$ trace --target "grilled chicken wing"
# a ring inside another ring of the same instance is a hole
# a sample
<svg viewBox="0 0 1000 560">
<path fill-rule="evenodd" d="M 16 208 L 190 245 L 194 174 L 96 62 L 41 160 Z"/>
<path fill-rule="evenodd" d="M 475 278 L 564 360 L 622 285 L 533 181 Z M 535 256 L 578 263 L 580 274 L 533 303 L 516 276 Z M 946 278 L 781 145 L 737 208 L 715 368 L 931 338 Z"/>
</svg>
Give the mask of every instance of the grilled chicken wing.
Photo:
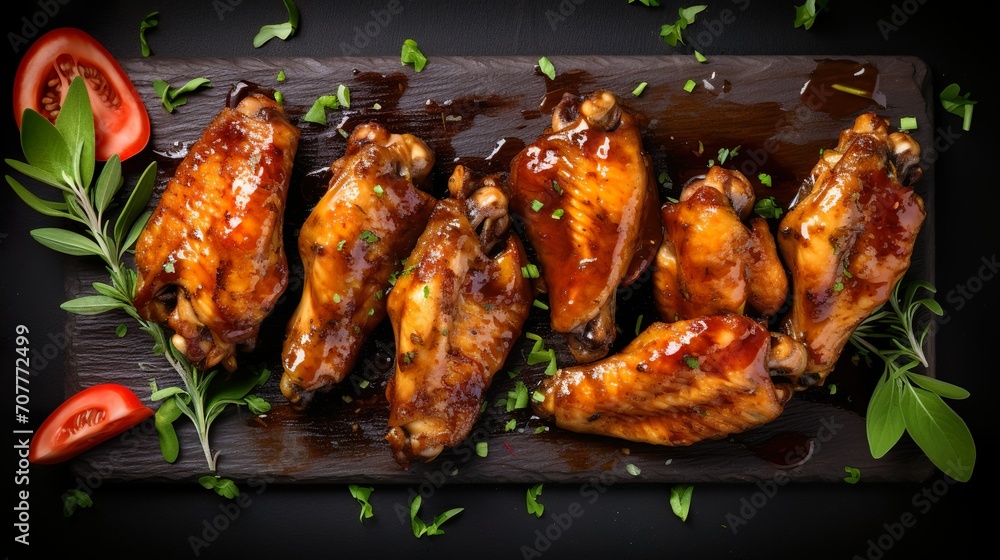
<svg viewBox="0 0 1000 560">
<path fill-rule="evenodd" d="M 332 175 L 327 191 L 301 227 L 298 243 L 305 270 L 305 279 L 301 299 L 287 326 L 283 350 L 284 371 L 280 384 L 281 392 L 297 410 L 307 408 L 316 392 L 329 389 L 344 378 L 354 367 L 359 349 L 372 331 L 385 317 L 385 294 L 390 286 L 390 277 L 400 270 L 402 261 L 412 250 L 437 200 L 415 186 L 423 182 L 433 165 L 434 155 L 423 141 L 409 134 L 391 134 L 378 123 L 358 125 L 349 137 L 345 154 L 331 165 Z"/>
<path fill-rule="evenodd" d="M 921 197 L 908 186 L 920 178 L 919 145 L 905 133 L 889 133 L 887 120 L 870 113 L 858 116 L 852 128 L 842 131 L 836 150 L 826 150 L 801 189 L 797 201 L 779 224 L 778 245 L 792 276 L 792 307 L 784 322 L 784 331 L 807 346 L 809 359 L 805 381 L 822 385 L 838 359 L 855 328 L 888 298 L 893 288 L 909 267 L 913 246 L 926 215 Z"/>
<path fill-rule="evenodd" d="M 554 111 L 551 129 L 513 158 L 511 172 L 511 210 L 523 218 L 529 243 L 534 247 L 549 297 L 551 325 L 555 331 L 567 334 L 570 348 L 578 362 L 588 362 L 606 356 L 615 338 L 615 290 L 634 281 L 651 262 L 662 238 L 658 196 L 651 170 L 651 158 L 644 152 L 636 119 L 613 94 L 599 90 L 582 98 L 567 93 Z"/>
<path fill-rule="evenodd" d="M 778 256 L 774 239 L 765 220 L 759 217 L 749 221 L 749 227 L 742 222 L 751 214 L 755 198 L 752 186 L 740 172 L 713 166 L 705 176 L 687 185 L 683 190 L 678 203 L 665 203 L 661 208 L 664 227 L 664 239 L 657 254 L 653 269 L 654 297 L 661 318 L 667 322 L 722 312 L 744 313 L 746 305 L 762 315 L 775 315 L 786 300 L 788 286 L 787 276 Z"/>
<path fill-rule="evenodd" d="M 784 404 L 794 392 L 788 383 L 772 381 L 771 374 L 795 378 L 805 366 L 805 352 L 801 345 L 780 334 L 773 334 L 755 320 L 743 315 L 725 313 L 670 323 L 656 322 L 646 329 L 619 353 L 594 363 L 563 368 L 542 383 L 540 390 L 545 400 L 532 403 L 539 417 L 553 420 L 557 426 L 571 431 L 616 437 L 632 441 L 673 446 L 686 446 L 703 440 L 720 438 L 771 422 L 783 411 Z"/>
<path fill-rule="evenodd" d="M 456 445 L 465 439 L 479 416 L 484 395 L 519 335 L 532 305 L 533 289 L 520 270 L 528 263 L 519 238 L 515 234 L 506 235 L 510 222 L 507 197 L 497 183 L 498 177 L 473 178 L 464 167 L 458 166 L 449 180 L 450 198 L 439 202 L 407 263 L 416 267 L 398 279 L 388 298 L 388 313 L 394 329 L 396 344 L 396 370 L 385 391 L 390 404 L 389 430 L 386 437 L 397 462 L 404 465 L 412 461 L 432 461 L 444 448 Z M 494 256 L 493 245 L 501 243 L 502 249 Z"/>
<path fill-rule="evenodd" d="M 288 122 L 280 105 L 261 91 L 243 90 L 246 96 L 220 112 L 181 162 L 138 240 L 135 253 L 137 276 L 135 306 L 144 319 L 166 324 L 175 331 L 171 342 L 196 366 L 207 369 L 221 362 L 227 370 L 235 370 L 237 350 L 254 348 L 260 324 L 287 287 L 288 269 L 282 239 L 283 216 L 292 166 L 299 139 L 299 129 Z"/>
</svg>

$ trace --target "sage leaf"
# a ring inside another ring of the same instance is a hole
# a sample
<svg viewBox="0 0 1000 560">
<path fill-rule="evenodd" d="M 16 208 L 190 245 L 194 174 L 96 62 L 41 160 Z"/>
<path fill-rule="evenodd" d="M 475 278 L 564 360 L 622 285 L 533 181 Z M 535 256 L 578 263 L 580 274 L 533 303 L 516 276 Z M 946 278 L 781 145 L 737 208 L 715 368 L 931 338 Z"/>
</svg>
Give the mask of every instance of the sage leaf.
<svg viewBox="0 0 1000 560">
<path fill-rule="evenodd" d="M 28 164 L 41 169 L 56 177 L 63 184 L 69 186 L 71 180 L 75 179 L 75 174 L 69 174 L 72 170 L 73 157 L 64 138 L 55 125 L 35 111 L 29 109 L 25 111 L 22 119 L 21 142 L 23 152 Z"/>
<path fill-rule="evenodd" d="M 901 402 L 907 431 L 914 441 L 931 461 L 936 466 L 947 475 L 961 482 L 966 482 L 971 478 L 976 457 L 976 448 L 970 431 L 965 423 L 943 400 L 939 395 L 925 389 L 906 384 Z"/>
<path fill-rule="evenodd" d="M 912 372 L 907 372 L 908 378 L 921 387 L 941 396 L 941 397 L 959 400 L 970 397 L 969 391 L 956 385 L 925 375 Z"/>
<path fill-rule="evenodd" d="M 121 300 L 122 295 L 115 287 L 105 283 L 98 282 L 94 282 L 92 285 L 96 291 L 100 294 L 114 299 Z"/>
<path fill-rule="evenodd" d="M 145 210 L 154 189 L 157 166 L 153 161 L 147 167 L 137 182 L 114 225 L 114 238 L 119 244 L 122 240 L 124 234 Z"/>
<path fill-rule="evenodd" d="M 182 387 L 176 386 L 172 386 L 154 391 L 150 396 L 150 400 L 154 401 L 158 401 L 166 399 L 182 393 L 187 393 Z"/>
<path fill-rule="evenodd" d="M 92 240 L 76 232 L 57 228 L 40 228 L 31 231 L 30 235 L 44 246 L 62 253 L 75 256 L 102 255 L 100 247 Z"/>
<path fill-rule="evenodd" d="M 866 430 L 870 450 L 873 458 L 881 458 L 897 443 L 905 431 L 905 423 L 899 405 L 901 392 L 899 380 L 887 380 L 887 376 L 883 375 L 878 382 L 867 407 L 866 420 Z"/>
<path fill-rule="evenodd" d="M 80 186 L 86 189 L 92 182 L 95 166 L 95 130 L 90 98 L 83 77 L 77 75 L 71 82 L 54 125 L 61 134 L 68 147 L 80 146 L 79 152 L 72 154 L 72 170 L 75 178 L 79 172 Z"/>
<path fill-rule="evenodd" d="M 124 183 L 121 171 L 121 162 L 118 155 L 114 153 L 105 164 L 98 178 L 94 189 L 93 200 L 95 208 L 98 212 L 102 212 L 107 209 L 116 194 Z"/>
<path fill-rule="evenodd" d="M 60 176 L 40 168 L 16 160 L 6 159 L 5 162 L 17 171 L 31 178 L 68 193 L 72 192 L 69 187 Z"/>
<path fill-rule="evenodd" d="M 689 513 L 693 489 L 693 485 L 677 485 L 671 488 L 669 501 L 674 514 L 683 521 L 686 521 Z"/>
<path fill-rule="evenodd" d="M 94 315 L 115 309 L 120 309 L 127 305 L 119 300 L 102 295 L 94 295 L 92 296 L 83 296 L 64 302 L 59 306 L 64 310 L 73 313 L 83 315 Z"/>
<path fill-rule="evenodd" d="M 67 207 L 66 202 L 58 202 L 42 199 L 36 196 L 10 176 L 6 176 L 7 182 L 23 202 L 36 211 L 47 216 L 65 218 L 72 218 L 66 211 Z"/>
<path fill-rule="evenodd" d="M 264 414 L 271 410 L 271 405 L 264 399 L 255 395 L 248 395 L 244 400 L 244 401 L 251 413 L 258 415 Z"/>
<path fill-rule="evenodd" d="M 145 227 L 145 226 L 152 214 L 152 211 L 147 211 L 140 215 L 139 217 L 132 226 L 128 234 L 120 245 L 120 249 L 121 253 L 119 257 L 134 246 Z"/>
</svg>

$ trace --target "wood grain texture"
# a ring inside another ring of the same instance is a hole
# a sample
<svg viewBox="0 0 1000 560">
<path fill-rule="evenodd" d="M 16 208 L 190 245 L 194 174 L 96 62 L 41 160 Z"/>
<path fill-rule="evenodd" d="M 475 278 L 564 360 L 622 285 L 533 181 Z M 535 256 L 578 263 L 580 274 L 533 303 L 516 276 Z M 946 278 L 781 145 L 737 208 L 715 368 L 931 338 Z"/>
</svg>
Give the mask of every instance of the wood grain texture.
<svg viewBox="0 0 1000 560">
<path fill-rule="evenodd" d="M 726 165 L 743 171 L 764 195 L 786 206 L 823 148 L 836 146 L 837 136 L 866 105 L 898 124 L 900 116 L 916 116 L 921 126 L 913 134 L 928 155 L 935 127 L 927 66 L 913 57 L 859 57 L 715 56 L 705 65 L 687 56 L 641 57 L 555 57 L 556 81 L 539 74 L 532 58 L 434 58 L 419 75 L 395 58 L 130 59 L 122 61 L 148 106 L 154 132 L 146 152 L 126 162 L 128 188 L 151 159 L 158 161 L 157 193 L 161 192 L 180 158 L 222 107 L 230 86 L 242 79 L 281 90 L 290 115 L 303 128 L 286 213 L 285 247 L 294 247 L 297 230 L 326 185 L 328 165 L 343 153 L 347 141 L 338 131 L 372 119 L 395 131 L 420 135 L 435 152 L 438 161 L 433 175 L 435 195 L 444 196 L 448 176 L 457 162 L 482 171 L 505 171 L 512 156 L 549 126 L 551 108 L 563 93 L 609 89 L 642 115 L 644 140 L 658 173 L 667 172 L 671 181 L 660 196 L 676 196 L 684 181 L 703 172 L 721 148 L 740 150 Z M 887 456 L 875 461 L 868 452 L 863 413 L 879 369 L 853 366 L 848 351 L 828 381 L 839 387 L 835 395 L 824 387 L 797 395 L 775 422 L 725 440 L 702 442 L 686 448 L 657 447 L 551 429 L 536 435 L 535 428 L 546 426 L 526 409 L 510 412 L 493 405 L 521 380 L 531 389 L 542 379 L 544 364 L 529 367 L 523 360 L 531 346 L 522 338 L 488 392 L 489 406 L 468 440 L 430 464 L 401 469 L 392 458 L 384 438 L 388 408 L 384 392 L 392 367 L 393 343 L 390 325 L 385 321 L 367 344 L 355 372 L 331 392 L 318 396 L 311 411 L 295 413 L 277 389 L 284 327 L 301 293 L 302 267 L 291 250 L 292 279 L 283 299 L 261 327 L 259 348 L 239 361 L 246 368 L 263 365 L 275 372 L 261 393 L 274 408 L 260 421 L 244 408 L 230 410 L 212 425 L 212 450 L 220 452 L 219 473 L 238 481 L 256 478 L 299 483 L 500 483 L 610 481 L 621 482 L 730 482 L 780 480 L 843 483 L 845 465 L 859 468 L 865 481 L 923 481 L 935 471 L 917 447 L 905 437 Z M 151 355 L 151 340 L 122 312 L 68 317 L 67 394 L 100 382 L 115 381 L 131 387 L 148 403 L 150 379 L 162 388 L 179 382 L 163 360 Z M 206 473 L 206 462 L 189 421 L 177 422 L 182 455 L 172 466 L 161 458 L 152 420 L 74 460 L 78 475 L 114 480 L 190 480 Z M 843 115 L 829 99 L 804 99 L 800 92 L 818 66 L 828 59 L 846 59 L 873 66 L 878 71 L 877 92 L 885 95 L 885 106 L 862 102 L 862 108 Z M 934 159 L 928 157 L 918 189 L 930 214 L 920 234 L 908 278 L 934 281 Z M 619 289 L 619 349 L 633 337 L 637 320 L 647 326 L 655 317 L 648 271 L 633 287 Z M 167 114 L 153 92 L 152 80 L 164 79 L 176 87 L 203 75 L 215 86 L 189 96 L 189 103 Z M 329 127 L 299 121 L 317 96 L 333 93 L 341 82 L 351 89 L 351 108 L 328 112 Z M 67 270 L 67 297 L 86 294 L 105 273 L 95 262 L 75 260 Z M 545 312 L 535 308 L 525 330 L 543 336 L 564 364 L 572 363 L 567 347 L 548 328 Z M 767 190 L 754 180 L 759 172 L 771 173 L 775 185 Z M 480 459 L 474 451 L 476 441 L 488 442 L 489 456 Z M 124 322 L 130 329 L 124 338 L 115 337 L 115 327 Z M 630 94 L 642 80 L 649 83 L 641 97 Z M 688 78 L 698 82 L 693 93 L 682 90 Z M 625 472 L 630 462 L 642 469 L 638 477 Z M 279 85 L 274 78 L 281 69 L 289 78 Z M 510 418 L 517 421 L 513 432 L 503 428 Z M 929 345 L 933 373 L 933 339 Z"/>
</svg>

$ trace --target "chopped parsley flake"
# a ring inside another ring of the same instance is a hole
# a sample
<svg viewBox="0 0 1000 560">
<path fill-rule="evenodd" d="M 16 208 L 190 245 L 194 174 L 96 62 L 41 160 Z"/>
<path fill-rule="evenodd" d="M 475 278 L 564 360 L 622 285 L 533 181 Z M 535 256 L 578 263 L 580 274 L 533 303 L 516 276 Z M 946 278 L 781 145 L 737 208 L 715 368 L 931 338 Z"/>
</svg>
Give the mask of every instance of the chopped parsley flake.
<svg viewBox="0 0 1000 560">
<path fill-rule="evenodd" d="M 700 369 L 700 362 L 696 357 L 692 356 L 685 356 L 684 359 L 685 364 L 691 369 L 697 370 Z"/>
<path fill-rule="evenodd" d="M 482 457 L 487 457 L 488 453 L 488 442 L 482 441 L 476 443 L 475 450 L 477 456 Z"/>
<path fill-rule="evenodd" d="M 531 202 L 531 207 L 533 211 L 537 212 L 543 207 L 543 203 L 536 199 Z"/>
<path fill-rule="evenodd" d="M 772 178 L 769 174 L 763 173 L 759 173 L 758 178 L 762 185 L 768 187 L 772 187 Z"/>
<path fill-rule="evenodd" d="M 337 251 L 341 251 L 342 252 L 346 243 L 346 240 L 342 240 L 338 242 L 337 247 Z"/>
<path fill-rule="evenodd" d="M 633 96 L 637 97 L 641 95 L 646 87 L 647 87 L 647 82 L 641 82 L 632 92 Z"/>
<path fill-rule="evenodd" d="M 362 240 L 369 244 L 373 244 L 379 242 L 379 237 L 375 233 L 370 230 L 365 229 L 361 232 L 359 236 Z"/>
<path fill-rule="evenodd" d="M 555 80 L 556 76 L 556 71 L 554 66 L 548 58 L 543 56 L 539 59 L 538 64 L 540 71 L 545 75 L 551 80 Z"/>
<path fill-rule="evenodd" d="M 380 185 L 376 185 L 373 189 L 373 190 L 378 197 L 381 198 L 384 196 L 385 192 L 382 186 Z"/>
</svg>

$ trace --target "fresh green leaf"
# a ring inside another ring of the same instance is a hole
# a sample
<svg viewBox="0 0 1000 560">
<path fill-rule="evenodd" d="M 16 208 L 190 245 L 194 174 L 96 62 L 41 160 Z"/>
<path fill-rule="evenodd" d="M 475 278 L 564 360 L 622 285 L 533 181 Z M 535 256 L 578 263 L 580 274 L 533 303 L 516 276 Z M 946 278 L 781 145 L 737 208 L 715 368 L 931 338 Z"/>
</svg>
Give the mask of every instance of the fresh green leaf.
<svg viewBox="0 0 1000 560">
<path fill-rule="evenodd" d="M 764 173 L 759 173 L 758 178 L 762 185 L 768 187 L 772 187 L 772 179 L 771 175 Z"/>
<path fill-rule="evenodd" d="M 253 39 L 253 46 L 257 49 L 272 39 L 277 38 L 282 40 L 286 40 L 295 34 L 299 25 L 300 15 L 297 7 L 292 0 L 282 0 L 288 13 L 288 21 L 278 24 L 263 25 Z"/>
<path fill-rule="evenodd" d="M 693 370 L 700 370 L 700 362 L 698 358 L 693 356 L 688 355 L 683 358 L 686 366 Z"/>
<path fill-rule="evenodd" d="M 179 455 L 179 441 L 173 423 L 183 414 L 181 409 L 178 405 L 178 400 L 182 396 L 179 394 L 166 400 L 158 407 L 154 417 L 154 421 L 158 436 L 161 453 L 165 460 L 169 463 L 174 463 Z"/>
<path fill-rule="evenodd" d="M 844 477 L 844 481 L 850 484 L 855 484 L 860 481 L 861 473 L 859 469 L 849 466 L 845 466 L 844 471 L 849 474 Z"/>
<path fill-rule="evenodd" d="M 475 452 L 477 456 L 482 457 L 487 457 L 488 453 L 488 443 L 485 441 L 481 441 L 476 443 L 475 448 Z"/>
<path fill-rule="evenodd" d="M 336 109 L 340 108 L 340 103 L 336 95 L 324 95 L 316 99 L 303 118 L 304 121 L 323 125 L 327 125 L 326 112 L 327 109 Z"/>
<path fill-rule="evenodd" d="M 157 167 L 156 162 L 151 162 L 146 168 L 130 194 L 117 219 L 114 226 L 114 239 L 120 243 L 124 235 L 144 212 L 154 190 Z"/>
<path fill-rule="evenodd" d="M 124 323 L 120 323 L 122 324 L 117 325 L 115 332 L 117 337 L 121 338 L 125 337 L 128 331 L 128 327 Z"/>
<path fill-rule="evenodd" d="M 505 424 L 505 431 L 510 432 L 508 431 L 513 431 L 516 427 L 516 420 L 512 418 Z"/>
<path fill-rule="evenodd" d="M 94 205 L 98 212 L 103 212 L 109 206 L 118 190 L 123 186 L 124 182 L 121 172 L 121 162 L 117 154 L 113 154 L 106 162 L 99 176 L 95 185 L 93 199 Z"/>
<path fill-rule="evenodd" d="M 140 24 L 139 36 L 141 49 L 141 53 L 143 57 L 149 57 L 152 53 L 147 41 L 146 34 L 147 30 L 157 27 L 159 22 L 158 18 L 159 14 L 157 10 L 146 15 L 143 19 Z"/>
<path fill-rule="evenodd" d="M 690 79 L 688 79 L 683 87 L 683 89 L 687 92 L 692 92 L 696 85 L 696 84 L 697 83 Z"/>
<path fill-rule="evenodd" d="M 173 88 L 166 82 L 162 80 L 154 80 L 153 83 L 154 90 L 161 100 L 161 103 L 167 111 L 172 113 L 174 108 L 187 104 L 187 94 L 194 92 L 202 88 L 210 88 L 214 85 L 206 78 L 200 77 L 189 80 L 182 86 L 178 88 Z"/>
<path fill-rule="evenodd" d="M 411 529 L 414 536 L 418 538 L 422 537 L 426 533 L 427 529 L 426 525 L 418 515 L 419 510 L 422 502 L 422 497 L 418 495 L 411 500 L 409 514 L 411 524 Z"/>
<path fill-rule="evenodd" d="M 918 123 L 916 117 L 900 117 L 899 131 L 903 132 L 907 132 L 918 129 Z"/>
<path fill-rule="evenodd" d="M 529 393 L 527 387 L 521 380 L 517 381 L 514 389 L 508 392 L 508 396 L 506 404 L 506 408 L 507 412 L 511 412 L 515 410 L 526 408 L 528 406 L 529 398 Z"/>
<path fill-rule="evenodd" d="M 72 157 L 72 167 L 68 169 L 74 178 L 78 179 L 78 184 L 85 189 L 90 186 L 93 177 L 95 166 L 95 128 L 89 94 L 82 76 L 76 76 L 72 80 L 55 122 L 55 126 L 62 136 Z"/>
<path fill-rule="evenodd" d="M 56 174 L 20 161 L 10 159 L 6 159 L 5 162 L 17 171 L 31 178 L 68 193 L 72 192 L 66 181 L 63 180 L 61 176 Z"/>
<path fill-rule="evenodd" d="M 7 182 L 22 201 L 26 203 L 29 207 L 42 214 L 47 216 L 63 218 L 69 218 L 70 216 L 67 212 L 67 207 L 66 203 L 46 200 L 36 196 L 10 176 L 6 176 Z"/>
<path fill-rule="evenodd" d="M 286 81 L 286 74 L 284 70 L 282 69 L 281 71 L 280 69 L 276 77 L 276 81 L 278 82 L 282 82 Z"/>
<path fill-rule="evenodd" d="M 977 102 L 969 100 L 970 92 L 960 96 L 960 86 L 956 83 L 952 83 L 943 89 L 939 95 L 939 98 L 944 109 L 949 112 L 963 118 L 963 131 L 970 131 L 973 111 L 973 107 Z"/>
<path fill-rule="evenodd" d="M 818 12 L 825 8 L 827 4 L 827 0 L 805 0 L 804 4 L 795 7 L 796 13 L 795 12 L 794 28 L 804 27 L 807 31 L 812 27 L 815 22 Z"/>
<path fill-rule="evenodd" d="M 176 386 L 171 386 L 169 387 L 152 392 L 150 396 L 150 401 L 158 401 L 173 397 L 179 394 L 186 394 L 186 391 L 182 387 Z"/>
<path fill-rule="evenodd" d="M 254 395 L 247 395 L 244 399 L 244 401 L 251 413 L 258 415 L 265 414 L 271 410 L 271 404 L 261 397 Z"/>
<path fill-rule="evenodd" d="M 866 420 L 866 429 L 869 446 L 872 456 L 877 459 L 883 457 L 899 440 L 905 431 L 905 423 L 899 403 L 901 397 L 900 384 L 896 379 L 888 380 L 884 374 L 878 382 L 867 407 Z"/>
<path fill-rule="evenodd" d="M 944 398 L 956 399 L 960 400 L 970 397 L 970 392 L 961 387 L 929 376 L 909 371 L 906 374 L 909 380 L 926 389 Z"/>
<path fill-rule="evenodd" d="M 346 108 L 350 108 L 350 93 L 348 88 L 345 85 L 341 84 L 338 87 L 336 95 L 339 103 L 341 107 Z"/>
<path fill-rule="evenodd" d="M 245 403 L 245 398 L 251 390 L 257 387 L 258 377 L 245 372 L 235 371 L 226 376 L 216 377 L 209 387 L 207 403 L 205 408 L 209 417 L 217 416 L 226 405 L 233 404 L 240 404 Z"/>
<path fill-rule="evenodd" d="M 707 8 L 706 4 L 688 7 L 678 9 L 679 19 L 672 24 L 663 25 L 660 32 L 660 36 L 671 46 L 676 46 L 678 43 L 685 44 L 682 35 L 684 29 L 695 21 L 696 15 Z"/>
<path fill-rule="evenodd" d="M 199 478 L 198 482 L 206 489 L 211 489 L 221 496 L 232 499 L 238 496 L 240 492 L 237 486 L 232 480 L 221 477 L 217 475 L 207 475 Z"/>
<path fill-rule="evenodd" d="M 660 6 L 659 1 L 657 0 L 639 0 L 641 4 L 642 4 L 649 7 L 656 7 Z M 630 4 L 634 2 L 634 0 L 627 0 Z"/>
<path fill-rule="evenodd" d="M 676 485 L 671 488 L 669 501 L 674 514 L 683 521 L 686 521 L 690 508 L 693 489 L 693 485 Z"/>
<path fill-rule="evenodd" d="M 72 174 L 74 157 L 60 131 L 49 121 L 38 113 L 30 109 L 25 111 L 22 117 L 21 142 L 23 152 L 28 164 L 58 178 L 63 185 L 76 184 L 76 177 Z"/>
<path fill-rule="evenodd" d="M 64 517 L 71 517 L 79 507 L 88 508 L 93 506 L 92 496 L 78 489 L 72 489 L 63 495 L 63 511 Z"/>
<path fill-rule="evenodd" d="M 630 463 L 626 465 L 626 472 L 632 476 L 639 476 L 641 473 L 641 468 L 634 464 Z"/>
<path fill-rule="evenodd" d="M 556 70 L 553 64 L 547 57 L 543 56 L 538 61 L 539 70 L 546 76 L 551 80 L 555 80 L 556 76 Z"/>
<path fill-rule="evenodd" d="M 126 236 L 120 245 L 121 254 L 119 256 L 123 255 L 125 251 L 129 250 L 135 245 L 145 226 L 152 214 L 152 211 L 146 211 L 138 217 Z"/>
<path fill-rule="evenodd" d="M 453 508 L 442 513 L 435 517 L 431 525 L 428 525 L 426 532 L 428 536 L 432 536 L 444 534 L 444 531 L 440 529 L 440 526 L 450 519 L 462 512 L 465 508 Z"/>
<path fill-rule="evenodd" d="M 374 244 L 380 241 L 379 236 L 372 231 L 367 229 L 362 231 L 359 235 L 360 239 L 364 241 L 369 244 Z"/>
<path fill-rule="evenodd" d="M 406 39 L 402 45 L 401 56 L 401 61 L 402 65 L 412 64 L 415 71 L 419 73 L 423 70 L 428 60 L 418 47 L 418 44 L 412 39 Z"/>
<path fill-rule="evenodd" d="M 647 86 L 647 82 L 641 82 L 632 92 L 633 96 L 637 97 L 641 95 Z"/>
<path fill-rule="evenodd" d="M 361 505 L 361 509 L 359 517 L 359 521 L 363 522 L 366 519 L 373 517 L 373 508 L 369 500 L 374 488 L 370 487 L 362 487 L 358 485 L 352 484 L 348 487 L 351 494 Z"/>
<path fill-rule="evenodd" d="M 970 431 L 965 423 L 943 400 L 940 396 L 925 389 L 906 384 L 901 404 L 907 432 L 929 459 L 947 475 L 961 482 L 967 482 L 971 477 L 976 456 L 976 448 Z"/>
<path fill-rule="evenodd" d="M 762 198 L 757 201 L 754 206 L 754 212 L 761 217 L 768 219 L 779 219 L 783 213 L 782 209 L 776 202 L 775 197 L 771 196 L 770 197 Z"/>
<path fill-rule="evenodd" d="M 99 246 L 92 240 L 82 235 L 72 231 L 56 228 L 41 228 L 30 231 L 30 235 L 44 246 L 62 253 L 75 256 L 100 256 L 102 252 Z"/>
<path fill-rule="evenodd" d="M 701 63 L 705 63 L 709 60 L 700 52 L 696 50 L 695 49 L 694 53 L 696 60 Z"/>
<path fill-rule="evenodd" d="M 537 484 L 526 491 L 526 505 L 528 513 L 540 518 L 544 512 L 544 505 L 538 502 L 537 499 L 542 493 L 543 488 L 543 484 Z"/>
</svg>

